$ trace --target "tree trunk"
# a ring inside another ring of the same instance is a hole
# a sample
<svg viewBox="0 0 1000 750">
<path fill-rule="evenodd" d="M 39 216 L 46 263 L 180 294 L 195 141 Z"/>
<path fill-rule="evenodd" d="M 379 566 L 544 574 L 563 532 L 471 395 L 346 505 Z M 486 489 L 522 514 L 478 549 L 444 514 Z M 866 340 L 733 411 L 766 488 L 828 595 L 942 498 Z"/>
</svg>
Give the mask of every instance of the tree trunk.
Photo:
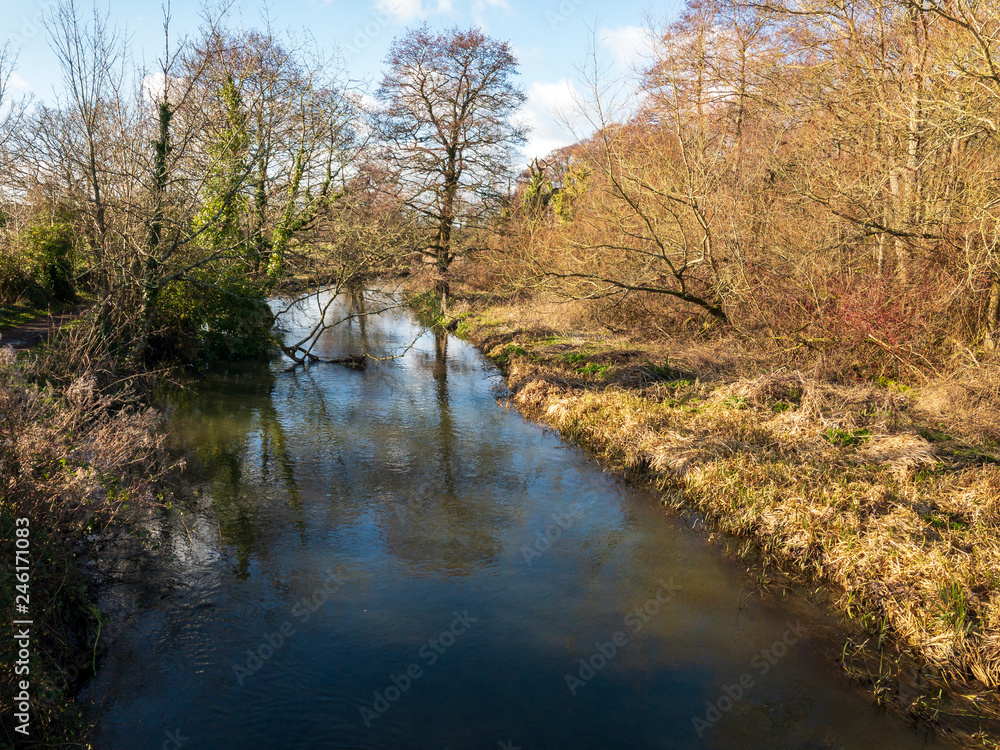
<svg viewBox="0 0 1000 750">
<path fill-rule="evenodd" d="M 154 204 L 153 211 L 149 224 L 144 272 L 142 302 L 140 314 L 140 327 L 132 350 L 132 361 L 138 367 L 146 351 L 155 308 L 159 298 L 160 286 L 157 276 L 161 264 L 159 254 L 165 205 L 168 176 L 167 160 L 171 149 L 169 136 L 171 119 L 173 115 L 170 105 L 165 101 L 159 104 L 159 128 L 158 139 L 153 145 L 155 150 L 152 198 Z"/>
<path fill-rule="evenodd" d="M 983 335 L 984 343 L 989 350 L 996 346 L 996 342 L 995 338 L 1000 320 L 1000 280 L 995 275 L 990 288 L 990 294 L 987 307 L 986 319 L 983 328 Z"/>
</svg>

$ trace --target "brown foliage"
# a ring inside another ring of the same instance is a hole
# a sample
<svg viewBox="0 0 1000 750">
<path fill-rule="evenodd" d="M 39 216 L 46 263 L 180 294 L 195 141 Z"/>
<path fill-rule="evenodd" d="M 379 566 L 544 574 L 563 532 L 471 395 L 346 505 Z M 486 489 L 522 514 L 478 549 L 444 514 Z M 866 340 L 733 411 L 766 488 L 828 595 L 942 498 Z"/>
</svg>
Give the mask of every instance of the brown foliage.
<svg viewBox="0 0 1000 750">
<path fill-rule="evenodd" d="M 641 84 L 642 106 L 627 123 L 615 123 L 596 107 L 597 134 L 534 164 L 519 185 L 516 257 L 530 257 L 536 279 L 548 279 L 556 293 L 576 297 L 604 297 L 603 322 L 615 330 L 634 327 L 643 315 L 662 336 L 701 330 L 707 313 L 727 323 L 739 336 L 773 350 L 803 350 L 863 379 L 884 375 L 915 380 L 955 365 L 953 358 L 993 351 L 1000 321 L 1000 226 L 996 173 L 1000 150 L 995 113 L 1000 79 L 990 61 L 1000 58 L 995 35 L 1000 18 L 993 6 L 916 5 L 900 2 L 747 4 L 725 0 L 697 0 L 676 21 L 649 31 L 658 42 Z M 566 171 L 573 164 L 589 175 L 571 213 L 561 212 Z"/>
<path fill-rule="evenodd" d="M 66 668 L 76 662 L 90 664 L 98 645 L 89 631 L 94 615 L 86 592 L 90 584 L 77 565 L 77 557 L 86 543 L 89 558 L 109 566 L 114 560 L 102 560 L 93 551 L 107 548 L 128 524 L 155 502 L 157 482 L 168 468 L 163 451 L 164 435 L 158 431 L 159 417 L 153 410 L 128 403 L 124 394 L 110 395 L 97 388 L 97 378 L 83 369 L 62 393 L 30 382 L 25 366 L 9 348 L 0 349 L 0 528 L 5 539 L 14 539 L 15 519 L 27 519 L 30 562 L 30 612 L 35 623 L 32 645 L 32 736 L 54 745 L 73 737 L 72 711 L 61 701 L 77 687 Z M 3 616 L 7 622 L 15 620 L 12 569 L 10 577 L 4 575 Z M 5 695 L 14 678 L 14 664 L 5 662 L 2 672 Z"/>
</svg>

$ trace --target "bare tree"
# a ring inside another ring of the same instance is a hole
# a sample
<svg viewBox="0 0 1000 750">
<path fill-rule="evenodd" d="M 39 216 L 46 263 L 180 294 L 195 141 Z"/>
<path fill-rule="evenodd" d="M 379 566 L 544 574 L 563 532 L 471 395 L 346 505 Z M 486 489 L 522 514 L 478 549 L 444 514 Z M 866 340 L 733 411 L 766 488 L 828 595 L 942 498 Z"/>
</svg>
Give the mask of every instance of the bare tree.
<svg viewBox="0 0 1000 750">
<path fill-rule="evenodd" d="M 616 122 L 606 91 L 617 88 L 607 81 L 594 47 L 588 85 L 587 117 L 597 130 L 586 151 L 594 172 L 573 226 L 563 232 L 564 251 L 554 252 L 542 268 L 546 275 L 571 282 L 564 290 L 574 296 L 600 297 L 641 294 L 670 298 L 702 309 L 722 324 L 730 321 L 727 305 L 738 280 L 727 266 L 760 228 L 751 228 L 741 220 L 736 238 L 729 221 L 740 214 L 741 184 L 755 179 L 760 169 L 750 154 L 768 146 L 757 141 L 767 139 L 765 79 L 774 56 L 768 43 L 766 18 L 722 0 L 691 3 L 679 19 L 661 28 L 647 28 L 652 51 L 652 63 L 642 72 L 641 105 L 625 123 Z"/>
<path fill-rule="evenodd" d="M 377 95 L 383 106 L 378 119 L 378 130 L 386 145 L 382 156 L 392 172 L 399 198 L 418 224 L 427 228 L 415 249 L 435 263 L 443 313 L 447 310 L 450 265 L 458 254 L 472 248 L 476 233 L 503 203 L 515 149 L 525 142 L 525 130 L 512 120 L 527 97 L 514 81 L 518 65 L 508 43 L 489 38 L 478 29 L 465 31 L 454 29 L 435 35 L 424 25 L 395 40 L 386 59 L 387 69 Z"/>
<path fill-rule="evenodd" d="M 9 189 L 11 177 L 11 161 L 10 146 L 14 136 L 23 125 L 30 99 L 27 95 L 16 101 L 11 93 L 11 84 L 17 60 L 8 41 L 0 47 L 0 189 Z M 0 196 L 0 200 L 6 200 L 10 196 Z"/>
<path fill-rule="evenodd" d="M 85 188 L 83 207 L 91 223 L 90 241 L 103 298 L 110 299 L 112 282 L 110 248 L 112 230 L 109 215 L 112 184 L 117 176 L 114 169 L 116 133 L 128 131 L 123 103 L 124 74 L 126 59 L 125 41 L 121 34 L 94 5 L 89 21 L 82 19 L 74 0 L 64 0 L 51 11 L 45 20 L 51 47 L 60 65 L 66 99 L 63 103 L 73 138 L 80 140 L 62 153 L 71 174 L 80 178 Z"/>
</svg>

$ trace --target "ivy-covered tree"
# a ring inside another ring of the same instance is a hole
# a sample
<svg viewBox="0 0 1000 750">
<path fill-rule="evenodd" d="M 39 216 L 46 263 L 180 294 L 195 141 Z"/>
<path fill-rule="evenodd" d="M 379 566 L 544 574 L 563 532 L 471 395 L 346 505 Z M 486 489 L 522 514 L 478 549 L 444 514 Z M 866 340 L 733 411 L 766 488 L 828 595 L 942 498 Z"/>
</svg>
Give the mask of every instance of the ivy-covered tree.
<svg viewBox="0 0 1000 750">
<path fill-rule="evenodd" d="M 201 244 L 215 250 L 226 249 L 236 251 L 244 249 L 245 239 L 240 221 L 250 207 L 245 195 L 249 170 L 250 136 L 247 125 L 247 115 L 242 98 L 231 74 L 226 73 L 219 90 L 219 100 L 224 123 L 215 135 L 208 149 L 210 160 L 210 174 L 203 187 L 201 207 L 194 219 L 195 230 L 201 234 Z"/>
</svg>

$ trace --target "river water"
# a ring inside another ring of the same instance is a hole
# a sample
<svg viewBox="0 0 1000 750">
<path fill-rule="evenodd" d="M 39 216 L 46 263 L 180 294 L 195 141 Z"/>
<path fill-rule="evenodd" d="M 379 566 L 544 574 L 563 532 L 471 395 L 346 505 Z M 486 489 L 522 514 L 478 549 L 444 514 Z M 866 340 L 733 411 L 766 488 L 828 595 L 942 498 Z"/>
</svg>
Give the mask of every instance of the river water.
<svg viewBox="0 0 1000 750">
<path fill-rule="evenodd" d="M 170 396 L 167 409 L 175 446 L 186 454 L 196 510 L 172 514 L 155 533 L 161 543 L 158 593 L 115 590 L 106 604 L 125 614 L 85 695 L 98 722 L 95 746 L 102 750 L 226 748 L 524 748 L 937 748 L 902 720 L 876 710 L 841 674 L 828 645 L 829 621 L 800 597 L 763 598 L 746 572 L 723 557 L 699 534 L 664 513 L 657 499 L 606 476 L 587 454 L 495 402 L 503 381 L 470 344 L 425 333 L 402 311 L 352 321 L 323 334 L 315 353 L 331 357 L 366 351 L 402 355 L 360 372 L 324 363 L 289 371 L 287 361 L 235 366 Z M 308 323 L 307 309 L 284 323 L 290 330 Z M 331 317 L 359 303 L 341 300 Z"/>
</svg>

